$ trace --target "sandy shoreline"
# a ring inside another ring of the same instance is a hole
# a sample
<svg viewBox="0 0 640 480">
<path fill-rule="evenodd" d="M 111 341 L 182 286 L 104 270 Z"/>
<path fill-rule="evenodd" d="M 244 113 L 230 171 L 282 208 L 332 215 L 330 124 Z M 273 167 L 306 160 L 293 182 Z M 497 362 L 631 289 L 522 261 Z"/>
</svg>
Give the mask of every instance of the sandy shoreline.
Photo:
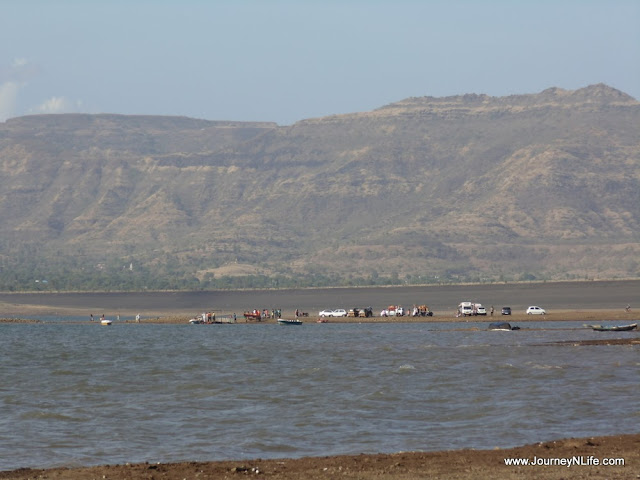
<svg viewBox="0 0 640 480">
<path fill-rule="evenodd" d="M 640 310 L 632 310 L 628 313 L 623 309 L 592 309 L 590 310 L 554 310 L 545 315 L 527 315 L 523 313 L 515 313 L 511 315 L 501 315 L 497 312 L 493 315 L 465 317 L 456 317 L 453 312 L 449 313 L 437 313 L 431 317 L 414 317 L 410 316 L 394 317 L 384 317 L 376 316 L 368 318 L 338 317 L 330 317 L 322 319 L 325 323 L 423 323 L 452 322 L 469 323 L 505 321 L 515 325 L 528 322 L 561 321 L 582 322 L 586 324 L 591 324 L 612 321 L 629 323 L 640 322 Z M 32 322 L 40 317 L 56 316 L 61 317 L 85 317 L 89 321 L 86 308 L 57 308 L 49 306 L 35 305 L 9 305 L 0 303 L 0 321 L 11 322 Z M 155 312 L 147 312 L 142 318 L 140 323 L 148 323 L 188 324 L 190 319 L 202 313 L 200 312 L 169 311 L 164 310 Z M 120 312 L 121 322 L 131 323 L 135 321 L 136 312 L 130 311 Z M 237 315 L 237 323 L 256 323 L 265 324 L 276 323 L 275 319 L 268 319 L 258 322 L 245 319 L 241 313 Z M 307 317 L 299 317 L 305 323 L 317 323 L 321 318 L 316 315 L 311 314 Z M 236 312 L 217 311 L 215 315 L 231 315 Z M 293 314 L 284 312 L 283 318 L 294 318 Z M 116 320 L 115 316 L 107 315 L 111 320 Z M 94 314 L 95 320 L 99 320 L 100 315 Z"/>
<path fill-rule="evenodd" d="M 33 479 L 63 479 L 67 480 L 106 479 L 148 480 L 153 479 L 219 479 L 248 478 L 282 480 L 306 480 L 339 478 L 356 479 L 403 480 L 433 478 L 467 480 L 485 478 L 508 480 L 531 478 L 546 480 L 595 479 L 636 479 L 640 473 L 640 434 L 619 435 L 549 441 L 507 449 L 459 450 L 432 452 L 405 452 L 390 454 L 367 454 L 289 459 L 249 460 L 202 462 L 187 462 L 160 464 L 133 464 L 70 468 L 28 469 L 0 472 L 0 479 L 22 480 Z M 539 464 L 524 466 L 505 465 L 505 459 L 527 459 Z"/>
<path fill-rule="evenodd" d="M 542 322 L 563 321 L 576 323 L 570 328 L 581 329 L 591 325 L 606 322 L 616 322 L 620 324 L 640 323 L 635 312 L 604 310 L 593 310 L 591 311 L 561 311 L 542 316 L 538 315 L 515 314 L 510 316 L 493 315 L 459 318 L 454 315 L 447 316 L 419 317 L 381 317 L 359 318 L 348 317 L 332 318 L 307 317 L 301 318 L 303 323 L 315 325 L 319 328 L 335 323 L 369 324 L 378 323 L 468 323 L 469 327 L 455 327 L 459 330 L 478 331 L 485 329 L 484 325 L 496 321 L 507 321 L 513 326 L 519 326 L 523 332 L 530 328 L 526 325 L 530 322 Z M 580 346 L 593 345 L 640 345 L 640 329 L 622 333 L 625 338 L 612 338 L 611 332 L 598 332 L 599 337 L 595 339 L 557 342 L 558 345 Z M 112 326 L 116 326 L 120 323 L 124 324 L 149 325 L 165 324 L 178 325 L 189 325 L 189 321 L 194 315 L 177 314 L 146 318 L 137 323 L 133 317 L 123 317 L 119 322 L 114 320 Z M 43 324 L 48 322 L 37 319 L 38 314 L 34 312 L 27 316 L 32 318 L 9 317 L 0 319 L 0 324 Z M 247 320 L 243 317 L 238 317 L 237 324 L 273 325 L 278 323 L 276 319 L 267 319 L 260 321 Z M 59 323 L 90 324 L 101 325 L 97 316 L 94 321 L 68 321 L 60 320 Z M 193 328 L 224 328 L 219 324 L 194 325 Z"/>
<path fill-rule="evenodd" d="M 640 303 L 640 280 L 630 281 L 608 281 L 519 284 L 496 284 L 378 287 L 352 287 L 307 289 L 158 292 L 55 292 L 42 293 L 30 292 L 14 293 L 0 292 L 0 317 L 41 315 L 87 317 L 105 314 L 108 318 L 133 317 L 138 313 L 144 318 L 161 317 L 177 315 L 193 315 L 212 310 L 219 314 L 242 314 L 245 310 L 279 308 L 285 316 L 293 315 L 296 309 L 306 312 L 313 318 L 320 310 L 372 306 L 376 314 L 387 305 L 403 305 L 408 308 L 415 304 L 427 304 L 437 317 L 452 316 L 461 300 L 481 302 L 489 309 L 493 305 L 499 313 L 502 306 L 510 306 L 514 313 L 523 313 L 529 305 L 539 305 L 552 315 L 564 311 L 618 310 L 624 313 L 624 307 L 630 303 L 635 309 Z"/>
</svg>

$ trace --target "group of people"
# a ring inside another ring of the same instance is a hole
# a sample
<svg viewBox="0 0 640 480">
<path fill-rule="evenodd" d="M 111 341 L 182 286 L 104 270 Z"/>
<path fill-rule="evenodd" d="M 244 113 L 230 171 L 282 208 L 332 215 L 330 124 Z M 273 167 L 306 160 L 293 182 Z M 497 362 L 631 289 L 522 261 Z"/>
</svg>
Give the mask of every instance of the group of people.
<svg viewBox="0 0 640 480">
<path fill-rule="evenodd" d="M 202 319 L 203 323 L 215 323 L 215 312 L 203 312 L 201 316 L 202 316 Z"/>
<path fill-rule="evenodd" d="M 140 314 L 136 314 L 135 319 L 137 324 L 138 323 L 140 322 Z M 94 316 L 91 312 L 90 317 L 90 321 L 93 322 L 94 320 Z M 101 318 L 100 316 L 100 321 L 104 321 L 105 319 L 105 314 L 102 314 Z M 120 321 L 120 314 L 117 314 L 116 316 L 116 320 L 119 321 Z"/>
<path fill-rule="evenodd" d="M 402 306 L 391 305 L 380 312 L 380 316 L 384 317 L 393 316 L 403 316 L 407 315 L 414 316 L 433 316 L 427 305 L 415 305 L 410 309 L 406 309 Z"/>
<path fill-rule="evenodd" d="M 254 309 L 250 311 L 244 313 L 245 318 L 259 319 L 258 320 L 270 318 L 272 319 L 281 318 L 282 314 L 281 309 L 274 309 L 270 310 L 266 309 L 258 310 L 260 309 Z"/>
</svg>

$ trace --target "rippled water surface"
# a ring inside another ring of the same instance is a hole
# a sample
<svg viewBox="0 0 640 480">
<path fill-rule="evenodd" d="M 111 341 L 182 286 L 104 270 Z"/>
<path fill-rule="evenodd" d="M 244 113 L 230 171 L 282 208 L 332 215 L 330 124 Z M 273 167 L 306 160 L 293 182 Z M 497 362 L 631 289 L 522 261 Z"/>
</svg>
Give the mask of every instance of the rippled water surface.
<svg viewBox="0 0 640 480">
<path fill-rule="evenodd" d="M 637 333 L 594 332 L 568 323 L 528 323 L 522 331 L 488 332 L 483 324 L 308 324 L 297 326 L 247 324 L 225 325 L 159 325 L 115 324 L 111 326 L 61 323 L 0 325 L 0 470 L 27 467 L 70 466 L 133 462 L 316 456 L 334 454 L 504 447 L 564 437 L 636 432 L 640 417 L 638 404 L 640 361 L 638 346 L 570 346 L 552 342 L 610 337 L 623 338 Z"/>
</svg>

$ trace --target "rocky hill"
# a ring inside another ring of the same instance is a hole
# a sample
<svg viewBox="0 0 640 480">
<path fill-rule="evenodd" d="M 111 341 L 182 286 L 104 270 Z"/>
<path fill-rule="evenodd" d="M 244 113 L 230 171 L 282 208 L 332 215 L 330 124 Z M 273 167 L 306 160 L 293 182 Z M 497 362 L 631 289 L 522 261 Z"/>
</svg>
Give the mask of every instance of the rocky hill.
<svg viewBox="0 0 640 480">
<path fill-rule="evenodd" d="M 411 282 L 626 277 L 640 275 L 640 102 L 603 84 L 572 91 L 551 88 L 538 94 L 492 97 L 472 94 L 442 98 L 410 98 L 373 111 L 305 120 L 288 127 L 269 123 L 217 122 L 176 117 L 67 114 L 19 117 L 0 124 L 0 267 L 8 287 L 7 272 L 26 270 L 26 276 L 57 277 L 61 289 L 63 275 L 125 266 L 129 272 L 146 272 L 147 278 L 189 277 L 204 288 L 229 275 L 260 275 L 272 278 L 305 278 L 307 283 L 374 283 L 381 278 Z"/>
</svg>

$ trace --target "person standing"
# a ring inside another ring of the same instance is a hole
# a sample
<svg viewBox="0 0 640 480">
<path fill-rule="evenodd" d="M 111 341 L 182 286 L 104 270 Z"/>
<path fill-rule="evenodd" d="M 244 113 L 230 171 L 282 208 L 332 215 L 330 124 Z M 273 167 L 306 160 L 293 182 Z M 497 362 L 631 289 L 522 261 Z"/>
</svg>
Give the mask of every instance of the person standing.
<svg viewBox="0 0 640 480">
<path fill-rule="evenodd" d="M 494 306 L 492 305 L 490 309 L 490 316 L 493 316 L 494 312 Z"/>
</svg>

